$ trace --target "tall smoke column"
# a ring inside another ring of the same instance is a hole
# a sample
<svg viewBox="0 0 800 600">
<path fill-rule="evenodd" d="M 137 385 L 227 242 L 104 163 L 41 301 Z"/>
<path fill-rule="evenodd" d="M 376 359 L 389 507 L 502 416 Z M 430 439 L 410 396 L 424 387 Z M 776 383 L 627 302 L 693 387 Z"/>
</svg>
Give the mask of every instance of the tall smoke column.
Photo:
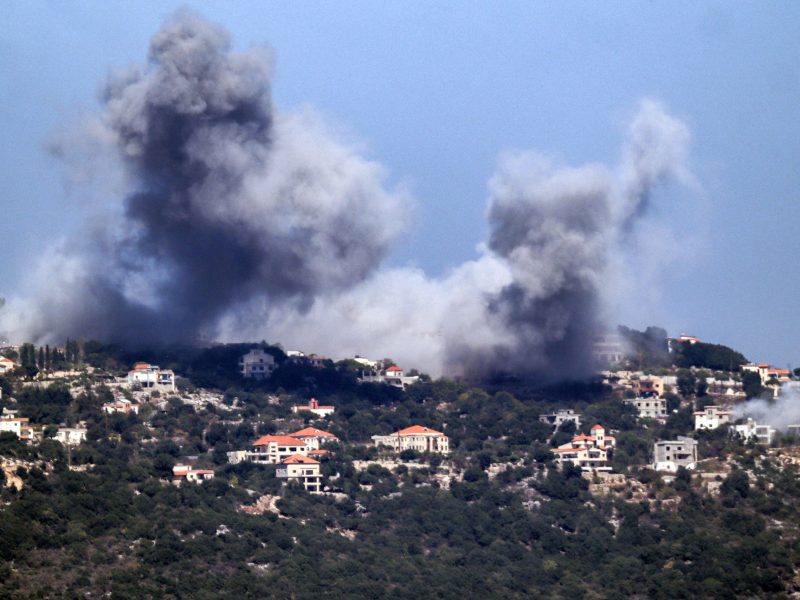
<svg viewBox="0 0 800 600">
<path fill-rule="evenodd" d="M 619 246 L 644 212 L 653 187 L 672 178 L 683 178 L 690 134 L 685 124 L 667 113 L 657 102 L 645 100 L 629 129 L 619 176 L 599 164 L 577 168 L 557 168 L 544 156 L 530 152 L 509 154 L 501 159 L 498 171 L 489 183 L 490 201 L 488 215 L 491 231 L 487 248 L 507 262 L 514 280 L 496 294 L 489 308 L 500 318 L 516 342 L 509 347 L 495 347 L 490 351 L 455 358 L 469 363 L 469 369 L 497 369 L 552 378 L 588 374 L 592 368 L 592 342 L 600 327 L 600 315 L 608 293 L 610 268 L 616 259 Z"/>
<path fill-rule="evenodd" d="M 178 13 L 152 38 L 149 66 L 111 78 L 103 94 L 104 112 L 93 130 L 110 142 L 126 170 L 131 191 L 125 202 L 121 221 L 94 228 L 88 241 L 72 242 L 70 252 L 54 259 L 41 275 L 42 283 L 25 333 L 58 339 L 77 335 L 133 342 L 191 341 L 202 335 L 213 337 L 218 319 L 254 297 L 265 299 L 270 306 L 287 302 L 306 308 L 318 293 L 347 288 L 365 278 L 380 262 L 405 223 L 405 197 L 384 190 L 382 169 L 333 139 L 311 112 L 283 115 L 273 110 L 269 90 L 270 60 L 263 49 L 232 54 L 227 32 L 187 11 Z"/>
</svg>

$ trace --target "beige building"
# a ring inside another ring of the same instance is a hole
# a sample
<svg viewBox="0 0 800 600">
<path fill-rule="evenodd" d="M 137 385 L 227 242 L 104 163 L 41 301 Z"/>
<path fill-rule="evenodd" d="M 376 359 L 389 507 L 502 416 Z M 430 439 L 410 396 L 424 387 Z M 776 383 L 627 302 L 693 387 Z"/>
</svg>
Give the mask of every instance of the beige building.
<svg viewBox="0 0 800 600">
<path fill-rule="evenodd" d="M 664 419 L 667 415 L 666 399 L 652 396 L 650 397 L 639 397 L 631 399 L 624 399 L 624 402 L 635 407 L 639 418 Z"/>
<path fill-rule="evenodd" d="M 713 430 L 724 424 L 730 423 L 732 412 L 723 410 L 720 406 L 710 405 L 703 410 L 694 412 L 695 424 L 695 430 Z"/>
<path fill-rule="evenodd" d="M 269 378 L 276 366 L 275 360 L 273 356 L 262 349 L 258 348 L 250 351 L 239 359 L 239 363 L 240 371 L 244 377 L 248 378 L 259 379 Z"/>
<path fill-rule="evenodd" d="M 678 436 L 678 440 L 665 440 L 654 443 L 654 470 L 659 471 L 676 472 L 680 466 L 689 469 L 695 469 L 697 461 L 697 441 L 691 438 L 684 436 Z"/>
<path fill-rule="evenodd" d="M 306 491 L 313 493 L 320 493 L 322 490 L 320 468 L 320 462 L 301 454 L 296 454 L 283 459 L 280 463 L 276 471 L 276 476 L 287 481 L 294 481 L 302 484 Z"/>
<path fill-rule="evenodd" d="M 290 436 L 272 435 L 264 435 L 255 442 L 254 441 L 252 450 L 248 452 L 246 458 L 251 461 L 262 464 L 277 464 L 286 458 L 293 455 L 300 454 L 305 455 L 309 449 L 307 445 L 301 440 Z"/>
<path fill-rule="evenodd" d="M 398 452 L 406 450 L 415 450 L 421 452 L 431 452 L 445 454 L 449 453 L 449 438 L 444 434 L 438 431 L 418 425 L 415 425 L 388 435 L 380 436 L 372 436 L 373 441 L 377 447 L 387 446 Z"/>
<path fill-rule="evenodd" d="M 606 434 L 605 428 L 597 423 L 590 431 L 590 435 L 576 435 L 570 443 L 562 445 L 553 450 L 556 457 L 556 463 L 560 465 L 570 463 L 586 471 L 610 471 L 611 467 L 607 465 L 608 459 L 608 452 L 617 444 L 614 437 Z"/>
<path fill-rule="evenodd" d="M 307 449 L 312 450 L 319 450 L 322 445 L 339 441 L 338 437 L 331 433 L 312 427 L 308 427 L 292 433 L 288 434 L 288 436 L 299 440 L 305 443 Z"/>
<path fill-rule="evenodd" d="M 131 413 L 138 414 L 139 410 L 139 406 L 126 399 L 122 398 L 109 403 L 105 403 L 102 407 L 103 411 L 108 414 L 121 413 L 126 415 Z"/>
</svg>

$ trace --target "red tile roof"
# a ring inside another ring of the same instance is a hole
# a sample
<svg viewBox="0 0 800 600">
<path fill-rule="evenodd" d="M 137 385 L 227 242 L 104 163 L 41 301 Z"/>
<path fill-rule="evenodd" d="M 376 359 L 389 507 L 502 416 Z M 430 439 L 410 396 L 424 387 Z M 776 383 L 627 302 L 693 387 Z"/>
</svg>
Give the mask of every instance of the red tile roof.
<svg viewBox="0 0 800 600">
<path fill-rule="evenodd" d="M 306 456 L 299 454 L 295 454 L 288 457 L 281 461 L 281 464 L 320 464 L 319 462 Z"/>
<path fill-rule="evenodd" d="M 598 424 L 597 424 L 591 428 L 592 431 L 597 430 L 605 429 L 602 425 Z"/>
<path fill-rule="evenodd" d="M 418 425 L 414 425 L 407 428 L 400 430 L 393 435 L 406 436 L 423 434 L 436 435 L 443 435 L 441 432 L 425 427 Z"/>
<path fill-rule="evenodd" d="M 292 433 L 287 435 L 294 438 L 313 437 L 323 437 L 337 439 L 335 435 L 331 433 L 312 427 L 308 427 Z"/>
<path fill-rule="evenodd" d="M 314 455 L 315 456 L 320 456 L 330 454 L 330 451 L 326 449 L 318 449 L 316 450 L 312 450 L 308 452 L 309 457 L 310 456 Z"/>
<path fill-rule="evenodd" d="M 253 446 L 265 446 L 273 443 L 278 445 L 295 446 L 304 446 L 305 442 L 290 436 L 264 435 L 253 443 Z"/>
<path fill-rule="evenodd" d="M 389 372 L 393 372 L 402 371 L 403 369 L 395 365 L 392 366 L 387 368 L 386 371 Z"/>
</svg>

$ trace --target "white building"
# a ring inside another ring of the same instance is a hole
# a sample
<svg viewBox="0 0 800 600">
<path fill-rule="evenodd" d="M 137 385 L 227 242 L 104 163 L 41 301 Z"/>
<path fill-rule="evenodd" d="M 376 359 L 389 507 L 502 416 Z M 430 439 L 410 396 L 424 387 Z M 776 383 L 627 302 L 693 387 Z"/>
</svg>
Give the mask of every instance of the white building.
<svg viewBox="0 0 800 600">
<path fill-rule="evenodd" d="M 103 404 L 102 409 L 107 414 L 121 413 L 126 415 L 131 413 L 138 414 L 139 410 L 139 405 L 133 403 L 125 398 L 121 398 L 113 402 Z"/>
<path fill-rule="evenodd" d="M 580 415 L 576 414 L 573 410 L 569 409 L 567 410 L 560 410 L 550 414 L 544 414 L 539 416 L 539 421 L 559 428 L 565 422 L 574 422 L 576 429 L 580 427 Z"/>
<path fill-rule="evenodd" d="M 312 398 L 307 405 L 296 405 L 292 407 L 292 412 L 297 413 L 303 411 L 308 411 L 320 417 L 327 417 L 335 412 L 335 406 L 331 405 L 320 405 L 318 401 Z"/>
<path fill-rule="evenodd" d="M 250 351 L 239 359 L 239 365 L 242 375 L 247 378 L 260 379 L 269 378 L 276 367 L 275 359 L 272 355 L 259 348 Z"/>
<path fill-rule="evenodd" d="M 297 454 L 301 454 L 305 455 L 309 449 L 305 442 L 294 437 L 277 435 L 264 435 L 253 443 L 253 449 L 246 454 L 247 460 L 262 464 L 278 464 L 284 459 Z"/>
<path fill-rule="evenodd" d="M 59 427 L 57 432 L 55 435 L 55 439 L 65 445 L 74 446 L 86 441 L 87 437 L 87 432 L 86 428 L 80 427 L 73 428 L 65 427 Z"/>
<path fill-rule="evenodd" d="M 400 367 L 396 365 L 391 365 L 376 375 L 362 375 L 359 381 L 363 383 L 381 383 L 402 389 L 419 381 L 419 377 L 406 375 L 405 371 Z"/>
<path fill-rule="evenodd" d="M 771 445 L 776 435 L 776 431 L 773 427 L 766 425 L 760 425 L 751 418 L 748 418 L 745 423 L 734 426 L 734 431 L 746 441 L 754 440 L 757 444 Z"/>
<path fill-rule="evenodd" d="M 449 453 L 449 437 L 438 431 L 418 425 L 415 425 L 391 434 L 382 436 L 377 435 L 371 437 L 376 447 L 387 446 L 398 452 L 411 449 L 421 452 L 430 452 L 444 454 Z"/>
<path fill-rule="evenodd" d="M 704 410 L 694 412 L 695 422 L 695 430 L 713 430 L 724 424 L 730 423 L 732 412 L 723 410 L 719 406 L 709 405 Z"/>
<path fill-rule="evenodd" d="M 631 399 L 624 399 L 624 402 L 635 407 L 639 418 L 664 419 L 667 417 L 667 404 L 666 399 L 653 396 L 649 397 L 639 397 Z"/>
<path fill-rule="evenodd" d="M 0 418 L 0 432 L 10 432 L 15 434 L 20 440 L 29 441 L 32 439 L 32 430 L 28 418 L 12 416 L 4 414 Z"/>
<path fill-rule="evenodd" d="M 568 462 L 588 472 L 599 471 L 610 471 L 611 467 L 607 465 L 609 451 L 615 447 L 616 439 L 612 436 L 606 435 L 605 428 L 597 423 L 590 431 L 590 435 L 578 435 L 573 437 L 572 441 L 553 450 L 557 464 L 562 465 Z"/>
<path fill-rule="evenodd" d="M 678 440 L 665 440 L 654 443 L 654 470 L 659 471 L 676 472 L 680 466 L 689 469 L 695 469 L 697 461 L 697 448 L 698 444 L 696 440 L 685 436 L 678 436 Z"/>
<path fill-rule="evenodd" d="M 322 490 L 320 468 L 320 462 L 301 454 L 295 454 L 282 460 L 276 470 L 276 476 L 287 481 L 294 481 L 302 484 L 306 491 L 313 493 L 320 493 Z"/>
<path fill-rule="evenodd" d="M 184 480 L 198 484 L 204 481 L 214 479 L 215 474 L 213 470 L 201 469 L 195 469 L 190 466 L 184 465 L 175 465 L 173 468 L 173 483 L 179 483 Z"/>
<path fill-rule="evenodd" d="M 146 389 L 155 389 L 169 391 L 175 391 L 175 379 L 174 372 L 170 370 L 163 370 L 158 366 L 143 362 L 135 363 L 133 370 L 128 372 L 127 379 L 128 386 L 138 385 Z"/>
</svg>

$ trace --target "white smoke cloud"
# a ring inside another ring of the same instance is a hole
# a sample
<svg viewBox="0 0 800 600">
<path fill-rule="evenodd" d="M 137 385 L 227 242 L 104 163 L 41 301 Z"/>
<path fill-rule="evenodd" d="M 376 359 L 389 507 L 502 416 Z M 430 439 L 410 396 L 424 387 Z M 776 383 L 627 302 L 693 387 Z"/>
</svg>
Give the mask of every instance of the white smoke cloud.
<svg viewBox="0 0 800 600">
<path fill-rule="evenodd" d="M 734 406 L 734 419 L 751 418 L 760 425 L 768 425 L 780 431 L 785 431 L 789 425 L 800 425 L 800 386 L 795 382 L 787 382 L 782 384 L 779 397 L 773 399 L 752 399 L 746 402 Z"/>
</svg>

